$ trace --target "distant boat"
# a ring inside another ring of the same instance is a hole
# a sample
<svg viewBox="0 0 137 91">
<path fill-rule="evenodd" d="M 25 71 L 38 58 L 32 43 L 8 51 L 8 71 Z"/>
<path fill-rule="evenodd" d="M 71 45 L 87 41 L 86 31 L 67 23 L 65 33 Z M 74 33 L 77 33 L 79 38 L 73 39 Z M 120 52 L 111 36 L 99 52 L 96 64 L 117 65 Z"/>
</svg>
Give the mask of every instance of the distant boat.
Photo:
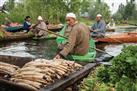
<svg viewBox="0 0 137 91">
<path fill-rule="evenodd" d="M 107 24 L 106 29 L 107 32 L 115 32 L 115 24 L 114 19 L 110 19 L 112 20 Z"/>
<path fill-rule="evenodd" d="M 130 33 L 125 33 L 113 34 L 105 35 L 107 36 L 103 38 L 99 38 L 95 39 L 97 43 L 98 42 L 102 42 L 113 43 L 128 43 L 133 42 L 131 43 L 137 42 L 137 32 L 128 32 Z"/>
<path fill-rule="evenodd" d="M 8 26 L 10 27 L 5 27 L 5 30 L 8 32 L 17 32 L 22 29 L 23 26 Z"/>
<path fill-rule="evenodd" d="M 106 28 L 106 31 L 109 32 L 115 32 L 115 27 L 110 27 Z"/>
</svg>

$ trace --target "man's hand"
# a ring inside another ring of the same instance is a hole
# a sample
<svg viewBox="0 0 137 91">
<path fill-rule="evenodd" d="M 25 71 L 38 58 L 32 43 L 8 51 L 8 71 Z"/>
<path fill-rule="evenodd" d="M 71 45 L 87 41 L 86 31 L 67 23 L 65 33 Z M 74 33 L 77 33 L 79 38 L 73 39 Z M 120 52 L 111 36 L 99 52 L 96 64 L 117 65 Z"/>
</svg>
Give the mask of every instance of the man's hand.
<svg viewBox="0 0 137 91">
<path fill-rule="evenodd" d="M 54 58 L 55 59 L 61 59 L 61 57 L 58 53 Z"/>
<path fill-rule="evenodd" d="M 94 32 L 96 30 L 90 29 L 90 32 Z"/>
</svg>

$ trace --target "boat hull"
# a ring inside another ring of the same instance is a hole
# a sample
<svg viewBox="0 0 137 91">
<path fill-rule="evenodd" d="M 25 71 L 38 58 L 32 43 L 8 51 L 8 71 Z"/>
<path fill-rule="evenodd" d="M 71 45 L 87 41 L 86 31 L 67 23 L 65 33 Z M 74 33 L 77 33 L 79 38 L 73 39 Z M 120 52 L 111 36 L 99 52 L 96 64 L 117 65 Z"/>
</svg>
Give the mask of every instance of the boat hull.
<svg viewBox="0 0 137 91">
<path fill-rule="evenodd" d="M 109 35 L 105 36 L 107 37 L 95 39 L 97 42 L 102 42 L 115 43 L 128 43 L 133 42 L 131 43 L 137 42 L 137 33 L 121 33 L 123 34 L 119 34 L 111 35 L 113 34 Z"/>
</svg>

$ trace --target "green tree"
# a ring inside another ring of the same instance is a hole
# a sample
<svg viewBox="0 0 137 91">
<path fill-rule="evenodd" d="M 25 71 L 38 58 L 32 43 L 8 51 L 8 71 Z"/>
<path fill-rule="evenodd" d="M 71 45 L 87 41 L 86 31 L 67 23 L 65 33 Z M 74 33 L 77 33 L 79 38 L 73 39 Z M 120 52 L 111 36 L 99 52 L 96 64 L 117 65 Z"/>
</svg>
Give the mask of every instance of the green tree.
<svg viewBox="0 0 137 91">
<path fill-rule="evenodd" d="M 104 2 L 100 0 L 96 1 L 95 0 L 90 3 L 89 12 L 91 18 L 94 19 L 95 19 L 95 16 L 99 13 L 103 15 L 103 18 L 107 20 L 110 16 L 109 6 Z"/>
<path fill-rule="evenodd" d="M 131 2 L 128 2 L 126 6 L 125 5 L 125 9 L 123 17 L 125 19 L 131 18 L 132 14 L 133 16 L 133 12 L 135 9 L 135 3 L 131 0 Z"/>
<path fill-rule="evenodd" d="M 14 9 L 15 5 L 15 0 L 7 0 L 5 4 L 7 10 L 10 11 Z"/>
<path fill-rule="evenodd" d="M 136 16 L 137 16 L 136 12 L 137 13 L 136 5 L 135 0 L 131 0 L 129 1 L 127 0 L 127 4 L 126 5 L 120 4 L 119 7 L 118 11 L 114 14 L 115 19 L 120 20 L 132 20 L 137 19 Z"/>
<path fill-rule="evenodd" d="M 63 14 L 66 14 L 68 12 L 73 12 L 77 14 L 79 14 L 79 13 L 81 9 L 81 4 L 85 1 L 83 0 L 21 0 L 20 4 L 21 2 L 23 6 L 23 12 L 19 14 L 21 14 L 25 15 L 23 14 L 29 15 L 33 18 L 31 19 L 34 20 L 36 19 L 38 15 L 40 15 L 47 19 L 51 22 L 60 22 L 61 19 L 62 21 L 62 17 L 63 19 L 65 15 Z M 20 8 L 18 5 L 16 8 Z"/>
</svg>

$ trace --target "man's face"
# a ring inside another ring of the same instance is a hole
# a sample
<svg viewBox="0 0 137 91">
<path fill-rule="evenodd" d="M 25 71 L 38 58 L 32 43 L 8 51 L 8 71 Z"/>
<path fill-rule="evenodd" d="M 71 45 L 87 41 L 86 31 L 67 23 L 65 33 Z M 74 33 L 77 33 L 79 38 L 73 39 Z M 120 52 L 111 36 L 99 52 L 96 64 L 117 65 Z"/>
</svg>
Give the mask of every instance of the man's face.
<svg viewBox="0 0 137 91">
<path fill-rule="evenodd" d="M 75 19 L 70 17 L 66 17 L 66 22 L 69 26 L 73 26 L 75 23 Z"/>
<path fill-rule="evenodd" d="M 27 18 L 27 21 L 30 21 L 30 18 Z"/>
<path fill-rule="evenodd" d="M 101 19 L 101 17 L 96 17 L 96 21 L 100 21 Z"/>
</svg>

